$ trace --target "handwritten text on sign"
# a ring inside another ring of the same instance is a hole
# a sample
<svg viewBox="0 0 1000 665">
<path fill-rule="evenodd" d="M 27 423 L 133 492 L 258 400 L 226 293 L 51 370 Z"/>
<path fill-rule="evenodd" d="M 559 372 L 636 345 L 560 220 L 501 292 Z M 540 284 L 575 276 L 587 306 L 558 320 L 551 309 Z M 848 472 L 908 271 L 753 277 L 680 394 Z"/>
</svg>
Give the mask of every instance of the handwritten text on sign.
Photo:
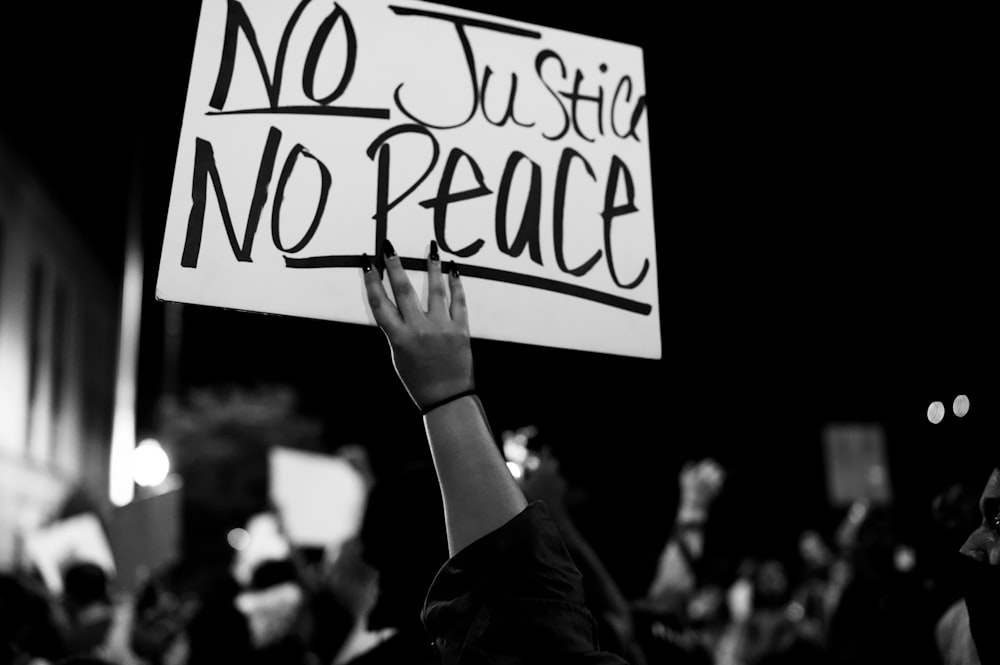
<svg viewBox="0 0 1000 665">
<path fill-rule="evenodd" d="M 203 0 L 157 282 L 160 299 L 365 324 L 372 324 L 358 269 L 362 252 L 375 256 L 384 238 L 390 238 L 415 282 L 422 288 L 428 243 L 435 238 L 444 261 L 455 261 L 465 279 L 473 336 L 650 358 L 661 357 L 654 229 L 642 51 L 637 47 L 424 2 Z"/>
</svg>

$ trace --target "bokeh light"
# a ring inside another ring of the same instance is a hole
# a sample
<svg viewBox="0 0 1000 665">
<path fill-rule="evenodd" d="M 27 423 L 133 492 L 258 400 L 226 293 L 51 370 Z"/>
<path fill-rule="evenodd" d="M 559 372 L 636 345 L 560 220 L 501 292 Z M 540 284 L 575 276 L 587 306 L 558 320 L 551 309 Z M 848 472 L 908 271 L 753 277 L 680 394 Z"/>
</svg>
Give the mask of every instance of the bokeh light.
<svg viewBox="0 0 1000 665">
<path fill-rule="evenodd" d="M 963 417 L 968 413 L 970 405 L 969 399 L 966 395 L 962 394 L 956 397 L 953 403 L 953 412 L 958 417 Z"/>
<path fill-rule="evenodd" d="M 905 544 L 901 544 L 896 547 L 894 554 L 894 563 L 897 570 L 901 572 L 908 572 L 914 569 L 916 562 L 916 551 L 911 547 Z"/>
<path fill-rule="evenodd" d="M 229 544 L 234 550 L 241 551 L 246 549 L 250 543 L 250 534 L 246 529 L 240 528 L 233 528 L 227 535 L 227 540 Z"/>
</svg>

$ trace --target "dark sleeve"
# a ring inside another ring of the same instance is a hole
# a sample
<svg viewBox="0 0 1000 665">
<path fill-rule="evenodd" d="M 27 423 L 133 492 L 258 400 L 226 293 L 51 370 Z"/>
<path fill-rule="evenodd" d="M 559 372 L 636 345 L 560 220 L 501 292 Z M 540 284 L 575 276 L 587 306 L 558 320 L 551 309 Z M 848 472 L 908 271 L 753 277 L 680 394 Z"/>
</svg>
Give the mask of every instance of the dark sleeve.
<svg viewBox="0 0 1000 665">
<path fill-rule="evenodd" d="M 572 560 L 556 526 L 542 502 L 534 502 L 503 526 L 474 542 L 450 559 L 437 574 L 426 598 L 423 616 L 425 626 L 435 641 L 444 663 L 479 664 L 522 663 L 620 665 L 626 663 L 617 656 L 599 651 L 596 622 L 585 606 L 581 575 Z"/>
</svg>

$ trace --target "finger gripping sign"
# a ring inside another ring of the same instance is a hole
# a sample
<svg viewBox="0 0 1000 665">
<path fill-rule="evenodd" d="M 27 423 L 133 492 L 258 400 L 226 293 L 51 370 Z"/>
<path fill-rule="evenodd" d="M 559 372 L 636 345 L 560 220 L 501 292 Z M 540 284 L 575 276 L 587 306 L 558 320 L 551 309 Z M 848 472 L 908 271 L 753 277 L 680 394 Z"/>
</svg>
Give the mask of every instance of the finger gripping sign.
<svg viewBox="0 0 1000 665">
<path fill-rule="evenodd" d="M 639 47 L 426 2 L 361 0 L 203 0 L 178 148 L 157 283 L 157 298 L 164 300 L 373 325 L 358 268 L 362 252 L 377 257 L 383 239 L 390 238 L 417 288 L 426 291 L 425 259 L 431 239 L 438 241 L 442 260 L 455 262 L 464 278 L 474 337 L 648 358 L 661 358 L 653 205 L 642 51 Z"/>
</svg>

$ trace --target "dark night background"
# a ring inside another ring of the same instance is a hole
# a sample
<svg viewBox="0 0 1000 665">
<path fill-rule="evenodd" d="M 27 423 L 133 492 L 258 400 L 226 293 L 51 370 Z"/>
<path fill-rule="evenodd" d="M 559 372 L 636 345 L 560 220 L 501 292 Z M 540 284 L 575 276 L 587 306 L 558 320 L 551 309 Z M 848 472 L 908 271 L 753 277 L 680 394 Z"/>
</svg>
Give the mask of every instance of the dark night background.
<svg viewBox="0 0 1000 665">
<path fill-rule="evenodd" d="M 754 550 L 785 542 L 806 525 L 831 526 L 840 514 L 827 506 L 819 430 L 829 420 L 881 421 L 886 427 L 890 470 L 898 505 L 913 517 L 915 538 L 932 494 L 955 476 L 986 480 L 998 411 L 995 340 L 996 106 L 989 92 L 995 81 L 983 17 L 897 8 L 693 9 L 658 3 L 623 2 L 556 11 L 549 2 L 445 3 L 638 45 L 645 48 L 664 358 L 654 361 L 478 340 L 477 382 L 496 431 L 532 423 L 565 442 L 570 465 L 593 496 L 587 527 L 628 590 L 650 572 L 672 516 L 680 462 L 712 454 L 730 469 L 731 538 Z M 330 444 L 366 442 L 381 469 L 425 452 L 420 421 L 394 376 L 382 334 L 367 327 L 186 306 L 183 315 L 183 344 L 177 366 L 163 367 L 165 305 L 154 300 L 153 289 L 197 20 L 197 2 L 170 3 L 9 3 L 0 22 L 3 71 L 0 131 L 43 181 L 115 278 L 120 275 L 130 176 L 140 174 L 146 271 L 140 375 L 140 427 L 155 427 L 155 403 L 165 386 L 284 383 L 298 388 L 303 410 L 324 420 Z M 924 417 L 930 400 L 949 402 L 961 391 L 971 396 L 970 416 L 932 427 Z M 614 512 L 647 504 L 648 523 Z"/>
</svg>

